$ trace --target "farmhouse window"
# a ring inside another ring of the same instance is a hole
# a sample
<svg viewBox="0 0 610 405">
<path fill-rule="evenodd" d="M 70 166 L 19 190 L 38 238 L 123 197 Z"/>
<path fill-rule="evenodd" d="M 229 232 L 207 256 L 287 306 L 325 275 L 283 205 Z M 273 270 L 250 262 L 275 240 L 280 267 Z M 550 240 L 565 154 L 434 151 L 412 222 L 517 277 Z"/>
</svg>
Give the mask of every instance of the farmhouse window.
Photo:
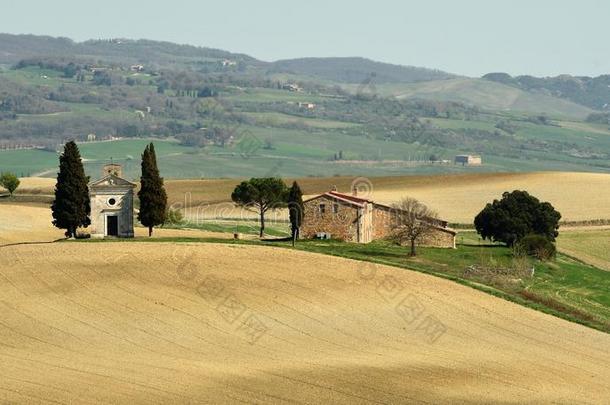
<svg viewBox="0 0 610 405">
<path fill-rule="evenodd" d="M 324 204 L 320 204 L 319 207 L 320 214 L 324 214 L 326 210 L 326 205 Z"/>
<path fill-rule="evenodd" d="M 333 213 L 336 214 L 339 212 L 339 204 L 333 204 Z"/>
</svg>

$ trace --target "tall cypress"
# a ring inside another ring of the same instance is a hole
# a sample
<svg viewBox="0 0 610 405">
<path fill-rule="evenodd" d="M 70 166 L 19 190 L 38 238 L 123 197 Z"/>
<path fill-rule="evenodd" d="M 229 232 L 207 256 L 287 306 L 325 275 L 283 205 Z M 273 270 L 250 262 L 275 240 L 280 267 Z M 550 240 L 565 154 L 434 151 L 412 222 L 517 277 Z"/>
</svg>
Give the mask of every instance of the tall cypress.
<svg viewBox="0 0 610 405">
<path fill-rule="evenodd" d="M 143 226 L 148 227 L 149 233 L 149 237 L 152 236 L 153 228 L 164 223 L 167 215 L 167 195 L 163 185 L 163 178 L 160 177 L 156 159 L 156 155 L 153 143 L 149 143 L 142 154 L 142 159 L 141 168 L 142 172 L 141 177 L 141 186 L 138 195 L 140 202 L 140 209 L 138 215 L 138 219 Z"/>
<path fill-rule="evenodd" d="M 55 189 L 55 199 L 51 206 L 54 226 L 61 229 L 66 229 L 65 235 L 69 238 L 76 236 L 76 231 L 78 227 L 86 227 L 91 224 L 90 217 L 90 200 L 88 186 L 88 179 L 85 174 L 79 150 L 75 142 L 71 141 L 65 145 L 63 153 L 59 158 L 59 172 L 57 178 L 57 183 Z"/>
<path fill-rule="evenodd" d="M 297 182 L 294 181 L 292 186 L 289 191 L 288 198 L 288 202 L 289 214 L 291 226 L 292 241 L 294 247 L 295 242 L 299 237 L 299 231 L 303 221 L 304 213 L 303 194 Z"/>
</svg>

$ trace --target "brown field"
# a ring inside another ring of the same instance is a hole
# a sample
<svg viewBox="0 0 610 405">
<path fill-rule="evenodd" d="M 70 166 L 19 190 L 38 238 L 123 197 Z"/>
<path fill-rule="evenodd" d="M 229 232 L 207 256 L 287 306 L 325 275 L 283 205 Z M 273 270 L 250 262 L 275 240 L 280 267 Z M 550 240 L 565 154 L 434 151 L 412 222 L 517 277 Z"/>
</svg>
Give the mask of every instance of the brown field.
<svg viewBox="0 0 610 405">
<path fill-rule="evenodd" d="M 49 178 L 31 177 L 27 177 L 25 178 L 20 178 L 20 183 L 19 187 L 17 191 L 18 194 L 42 194 L 49 195 L 53 194 L 56 181 L 57 180 Z"/>
<path fill-rule="evenodd" d="M 610 174 L 574 173 L 551 173 L 501 174 L 491 174 L 429 177 L 426 184 L 406 184 L 404 188 L 399 185 L 382 184 L 380 192 L 374 192 L 373 196 L 383 202 L 393 202 L 405 193 L 426 202 L 451 222 L 471 223 L 476 215 L 486 204 L 501 196 L 504 191 L 525 190 L 542 200 L 551 202 L 563 216 L 562 220 L 575 221 L 598 219 L 610 219 Z"/>
<path fill-rule="evenodd" d="M 3 247 L 0 273 L 0 403 L 78 403 L 417 403 L 605 403 L 610 396 L 610 336 L 491 296 L 448 281 L 413 272 L 308 253 L 263 247 L 197 244 L 113 243 L 65 243 Z M 415 313 L 398 304 L 404 299 L 418 307 Z M 447 329 L 431 328 L 434 318 Z M 260 329 L 249 328 L 258 320 Z"/>
<path fill-rule="evenodd" d="M 584 262 L 605 270 L 610 271 L 610 227 L 601 227 L 597 229 L 579 229 L 571 231 L 562 232 L 557 242 L 559 250 Z"/>
<path fill-rule="evenodd" d="M 52 226 L 52 218 L 50 209 L 46 206 L 34 205 L 0 204 L 0 246 L 9 244 L 39 242 L 48 242 L 57 240 L 64 237 L 63 231 Z M 154 234 L 155 237 L 213 237 L 228 238 L 232 235 L 221 233 L 215 233 L 192 230 L 155 229 Z M 142 237 L 147 236 L 147 229 L 137 227 L 135 230 L 138 237 Z"/>
<path fill-rule="evenodd" d="M 455 283 L 414 272 L 307 253 L 263 247 L 183 243 L 63 243 L 5 246 L 12 243 L 53 241 L 64 235 L 52 226 L 50 211 L 47 206 L 0 203 L 0 403 L 208 403 L 231 402 L 258 403 L 437 403 L 441 402 L 480 403 L 604 403 L 610 395 L 610 336 L 606 334 L 501 300 Z M 197 231 L 157 229 L 156 237 L 227 237 L 231 235 Z M 561 237 L 560 249 L 577 242 L 577 249 L 584 250 L 579 237 Z M 394 179 L 380 179 L 381 189 L 390 194 L 395 191 Z M 323 187 L 320 179 L 303 179 L 304 187 Z M 410 187 L 424 189 L 428 181 L 411 178 Z M 416 313 L 399 304 L 405 299 L 418 305 Z M 247 325 L 256 320 L 261 321 L 258 337 Z M 138 236 L 145 236 L 146 229 L 136 228 Z"/>
<path fill-rule="evenodd" d="M 388 177 L 357 180 L 353 177 L 311 178 L 297 179 L 305 194 L 312 195 L 327 191 L 335 184 L 341 192 L 349 192 L 351 184 L 355 182 L 371 192 L 362 194 L 384 203 L 392 203 L 405 196 L 409 196 L 420 199 L 439 212 L 441 216 L 451 222 L 462 223 L 472 223 L 474 217 L 486 204 L 496 198 L 500 198 L 503 191 L 526 190 L 543 200 L 551 202 L 563 215 L 563 220 L 572 221 L 581 221 L 599 219 L 610 219 L 610 174 L 545 172 L 536 173 L 479 174 Z M 240 216 L 239 210 L 232 211 L 225 203 L 219 207 L 214 203 L 230 200 L 230 194 L 239 180 L 172 180 L 166 182 L 170 201 L 178 206 L 194 206 L 203 205 L 209 216 L 226 211 L 233 217 Z"/>
<path fill-rule="evenodd" d="M 44 206 L 24 205 L 0 204 L 0 245 L 15 243 L 36 242 L 45 242 L 59 239 L 64 236 L 62 231 L 53 227 L 51 223 L 52 220 L 50 208 Z"/>
<path fill-rule="evenodd" d="M 402 176 L 364 179 L 351 177 L 313 178 L 297 179 L 303 190 L 308 196 L 327 191 L 335 184 L 341 192 L 349 192 L 354 181 L 370 192 L 362 194 L 383 203 L 392 203 L 405 196 L 409 196 L 420 199 L 439 212 L 444 219 L 456 223 L 472 223 L 474 216 L 483 208 L 486 203 L 501 197 L 502 192 L 518 189 L 526 190 L 543 200 L 551 202 L 562 214 L 565 221 L 581 221 L 610 218 L 610 174 L 555 172 L 542 172 L 538 173 L 498 173 L 424 176 Z M 207 179 L 205 180 L 166 180 L 166 186 L 170 202 L 175 208 L 192 207 L 201 207 L 199 217 L 204 218 L 223 216 L 233 218 L 251 215 L 229 205 L 231 192 L 241 180 L 235 179 Z M 52 194 L 54 179 L 23 179 L 21 194 Z M 197 215 L 197 209 L 190 209 L 189 216 Z M 293 179 L 286 179 L 287 183 L 291 183 Z"/>
</svg>

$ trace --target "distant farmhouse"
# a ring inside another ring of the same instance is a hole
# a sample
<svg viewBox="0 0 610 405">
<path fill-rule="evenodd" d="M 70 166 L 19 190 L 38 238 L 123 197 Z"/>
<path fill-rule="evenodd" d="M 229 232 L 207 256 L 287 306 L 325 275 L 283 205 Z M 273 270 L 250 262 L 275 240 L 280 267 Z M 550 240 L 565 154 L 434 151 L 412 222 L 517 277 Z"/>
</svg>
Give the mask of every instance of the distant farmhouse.
<svg viewBox="0 0 610 405">
<path fill-rule="evenodd" d="M 233 60 L 226 59 L 222 61 L 222 66 L 225 67 L 229 67 L 236 66 L 237 64 L 237 62 Z"/>
<path fill-rule="evenodd" d="M 130 66 L 130 70 L 134 72 L 143 72 L 145 68 L 144 65 L 138 64 Z"/>
<path fill-rule="evenodd" d="M 388 237 L 392 231 L 394 207 L 376 203 L 368 199 L 358 198 L 356 191 L 351 195 L 343 194 L 333 190 L 310 199 L 304 202 L 304 220 L 300 231 L 302 236 L 306 238 L 311 238 L 329 236 L 333 238 L 350 242 L 363 243 L 368 243 L 374 240 L 384 239 Z M 449 248 L 455 248 L 457 232 L 450 228 L 446 221 L 430 219 L 434 231 L 424 240 L 419 243 L 425 246 Z"/>
<path fill-rule="evenodd" d="M 316 108 L 316 104 L 315 103 L 305 102 L 298 102 L 298 107 L 301 108 L 312 110 L 313 110 Z"/>
<path fill-rule="evenodd" d="M 282 89 L 285 90 L 287 90 L 293 92 L 302 92 L 303 90 L 303 88 L 296 84 L 293 84 L 290 83 L 282 85 Z"/>
<path fill-rule="evenodd" d="M 478 166 L 482 165 L 482 159 L 480 155 L 458 155 L 456 156 L 455 157 L 455 164 L 460 164 L 464 166 Z"/>
<path fill-rule="evenodd" d="M 91 73 L 102 72 L 109 70 L 109 68 L 101 66 L 91 66 L 90 65 L 89 70 Z"/>
<path fill-rule="evenodd" d="M 133 209 L 134 191 L 137 185 L 122 178 L 122 169 L 120 165 L 114 164 L 104 166 L 102 178 L 89 184 L 90 201 L 91 211 L 91 236 L 94 238 L 115 237 L 134 238 L 134 220 Z"/>
</svg>

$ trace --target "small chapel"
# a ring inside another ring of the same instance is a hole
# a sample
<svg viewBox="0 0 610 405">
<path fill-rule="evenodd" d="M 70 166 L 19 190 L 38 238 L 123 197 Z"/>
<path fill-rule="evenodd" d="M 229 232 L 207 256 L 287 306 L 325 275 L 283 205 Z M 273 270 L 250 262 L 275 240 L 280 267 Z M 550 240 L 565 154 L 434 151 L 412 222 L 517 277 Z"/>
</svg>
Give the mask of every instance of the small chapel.
<svg viewBox="0 0 610 405">
<path fill-rule="evenodd" d="M 89 184 L 89 189 L 91 212 L 91 238 L 98 238 L 115 237 L 124 238 L 134 238 L 134 193 L 137 185 L 122 178 L 122 169 L 121 165 L 115 164 L 104 165 L 102 172 L 102 178 Z"/>
</svg>

